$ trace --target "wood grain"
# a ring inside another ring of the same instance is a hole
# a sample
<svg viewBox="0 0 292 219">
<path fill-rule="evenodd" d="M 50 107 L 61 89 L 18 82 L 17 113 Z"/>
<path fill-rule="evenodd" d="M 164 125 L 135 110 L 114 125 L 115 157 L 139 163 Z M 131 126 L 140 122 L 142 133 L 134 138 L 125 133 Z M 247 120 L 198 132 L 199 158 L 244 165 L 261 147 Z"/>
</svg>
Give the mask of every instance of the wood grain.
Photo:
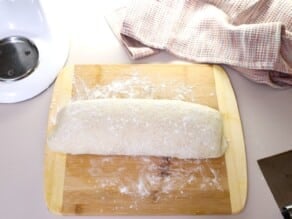
<svg viewBox="0 0 292 219">
<path fill-rule="evenodd" d="M 56 114 L 59 108 L 71 100 L 90 98 L 89 92 L 97 86 L 106 86 L 114 81 L 123 81 L 136 75 L 150 79 L 153 86 L 166 85 L 166 88 L 152 94 L 152 98 L 171 98 L 174 90 L 181 88 L 182 84 L 191 89 L 184 100 L 203 104 L 220 110 L 224 120 L 224 134 L 229 143 L 228 151 L 225 156 L 217 159 L 193 160 L 185 160 L 163 157 L 102 156 L 94 155 L 64 155 L 52 152 L 46 147 L 45 178 L 46 201 L 49 209 L 56 213 L 68 215 L 171 215 L 178 214 L 182 215 L 205 214 L 227 214 L 236 213 L 242 209 L 245 203 L 247 186 L 244 145 L 241 124 L 236 102 L 231 85 L 224 71 L 220 67 L 209 65 L 82 65 L 73 67 L 69 67 L 62 71 L 56 82 L 52 102 L 48 128 L 48 136 L 53 127 Z M 125 98 L 122 93 L 118 98 Z"/>
<path fill-rule="evenodd" d="M 46 146 L 45 157 L 45 198 L 48 206 L 51 211 L 55 213 L 59 213 L 62 211 L 63 199 L 63 193 L 64 181 L 66 165 L 66 154 L 56 153 L 50 150 Z M 51 103 L 49 115 L 48 128 L 47 133 L 49 135 L 53 127 L 54 121 L 51 119 L 56 117 L 58 110 L 64 106 L 67 102 L 71 100 L 72 83 L 67 83 L 72 80 L 74 70 L 73 66 L 64 69 L 60 74 L 55 84 L 54 93 L 59 95 L 53 95 Z"/>
<path fill-rule="evenodd" d="M 234 106 L 236 106 L 236 99 L 231 85 L 227 76 L 222 69 L 218 66 L 214 66 L 214 73 L 216 84 L 217 97 L 218 101 L 219 109 L 223 117 L 224 123 L 224 134 L 226 139 L 231 146 L 226 152 L 225 156 L 228 178 L 232 211 L 233 213 L 237 213 L 241 211 L 245 205 L 247 192 L 247 174 L 246 165 L 245 148 L 242 128 L 238 108 Z"/>
</svg>

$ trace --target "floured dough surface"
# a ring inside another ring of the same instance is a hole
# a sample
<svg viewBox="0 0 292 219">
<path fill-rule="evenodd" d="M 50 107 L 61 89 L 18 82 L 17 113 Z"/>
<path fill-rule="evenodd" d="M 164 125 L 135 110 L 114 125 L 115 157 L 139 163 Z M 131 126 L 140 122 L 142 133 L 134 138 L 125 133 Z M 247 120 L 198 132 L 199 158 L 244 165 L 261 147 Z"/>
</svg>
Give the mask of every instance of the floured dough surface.
<svg viewBox="0 0 292 219">
<path fill-rule="evenodd" d="M 175 100 L 141 99 L 97 99 L 95 100 L 83 100 L 70 103 L 59 112 L 54 130 L 48 139 L 48 146 L 55 151 L 73 154 L 125 155 L 160 156 L 183 158 L 210 158 L 222 156 L 226 148 L 222 145 L 222 119 L 220 113 L 216 110 L 202 105 Z"/>
</svg>

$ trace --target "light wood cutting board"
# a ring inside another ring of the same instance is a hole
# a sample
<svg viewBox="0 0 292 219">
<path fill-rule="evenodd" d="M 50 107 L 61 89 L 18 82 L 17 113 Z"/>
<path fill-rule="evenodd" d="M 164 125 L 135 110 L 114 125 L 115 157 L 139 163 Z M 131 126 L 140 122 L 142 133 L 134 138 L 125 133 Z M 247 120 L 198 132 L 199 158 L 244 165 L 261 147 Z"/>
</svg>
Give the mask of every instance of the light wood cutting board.
<svg viewBox="0 0 292 219">
<path fill-rule="evenodd" d="M 215 65 L 161 65 L 82 65 L 66 67 L 60 74 L 55 84 L 48 122 L 48 135 L 54 127 L 57 112 L 70 101 L 91 98 L 102 98 L 102 92 L 110 93 L 114 88 L 118 95 L 110 94 L 120 98 L 128 97 L 127 89 L 131 90 L 130 94 L 139 95 L 152 98 L 174 98 L 206 105 L 219 110 L 223 116 L 224 126 L 224 136 L 228 143 L 228 149 L 225 156 L 216 159 L 188 160 L 160 157 L 101 156 L 95 155 L 69 155 L 53 152 L 46 146 L 45 163 L 45 196 L 48 208 L 54 213 L 68 215 L 182 215 L 205 214 L 234 214 L 242 210 L 245 204 L 247 192 L 247 177 L 245 148 L 240 118 L 234 93 L 229 80 L 223 69 Z"/>
</svg>

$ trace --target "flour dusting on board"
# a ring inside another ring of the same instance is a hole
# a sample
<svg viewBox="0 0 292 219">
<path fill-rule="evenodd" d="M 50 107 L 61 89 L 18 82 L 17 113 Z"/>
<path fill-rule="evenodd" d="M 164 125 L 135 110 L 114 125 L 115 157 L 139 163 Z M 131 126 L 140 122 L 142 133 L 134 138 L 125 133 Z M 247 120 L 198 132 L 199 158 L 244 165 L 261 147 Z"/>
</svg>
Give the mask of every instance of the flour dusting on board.
<svg viewBox="0 0 292 219">
<path fill-rule="evenodd" d="M 108 168 L 114 160 L 111 156 L 104 158 L 90 158 L 87 173 L 93 180 L 92 188 L 96 191 L 97 197 L 101 200 L 105 200 L 106 196 L 100 195 L 102 191 L 110 190 L 116 192 L 133 200 L 129 207 L 131 209 L 135 209 L 139 206 L 139 201 L 149 197 L 155 202 L 165 199 L 173 198 L 174 199 L 181 197 L 187 197 L 189 188 L 201 191 L 213 190 L 225 192 L 226 186 L 221 174 L 224 163 L 216 167 L 209 165 L 208 160 L 185 160 L 181 163 L 178 159 L 168 158 L 138 157 L 132 157 L 131 159 L 136 159 L 137 166 L 133 166 L 131 170 L 122 166 L 115 169 Z M 106 98 L 123 98 L 170 99 L 180 100 L 192 102 L 196 102 L 196 98 L 194 94 L 196 85 L 190 85 L 181 81 L 167 80 L 168 81 L 159 80 L 158 84 L 153 78 L 142 75 L 135 70 L 132 72 L 118 77 L 110 82 L 102 81 L 91 88 L 80 76 L 76 75 L 74 79 L 74 95 L 71 101 L 80 100 Z M 215 95 L 212 91 L 209 96 Z M 124 159 L 130 159 L 125 157 Z"/>
<path fill-rule="evenodd" d="M 120 194 L 131 197 L 136 200 L 147 198 L 151 197 L 155 202 L 166 197 L 178 198 L 188 194 L 187 193 L 188 186 L 192 186 L 197 185 L 195 189 L 203 191 L 209 190 L 224 191 L 221 178 L 218 167 L 215 168 L 210 166 L 208 160 L 185 160 L 182 163 L 179 159 L 167 158 L 139 157 L 130 158 L 135 160 L 138 165 L 129 174 L 128 169 L 122 168 L 110 169 L 108 168 L 113 158 L 109 157 L 110 158 L 91 158 L 88 173 L 95 180 L 94 189 L 116 189 Z"/>
<path fill-rule="evenodd" d="M 73 100 L 96 99 L 101 98 L 139 98 L 150 99 L 159 98 L 181 100 L 186 101 L 195 102 L 195 97 L 192 93 L 194 92 L 194 85 L 188 85 L 183 82 L 179 82 L 174 80 L 169 81 L 165 81 L 161 83 L 156 83 L 149 77 L 141 75 L 138 72 L 134 71 L 129 74 L 123 75 L 123 77 L 118 77 L 114 80 L 109 83 L 103 85 L 99 84 L 92 88 L 88 88 L 88 87 L 82 78 L 75 76 L 74 81 L 75 95 Z"/>
</svg>

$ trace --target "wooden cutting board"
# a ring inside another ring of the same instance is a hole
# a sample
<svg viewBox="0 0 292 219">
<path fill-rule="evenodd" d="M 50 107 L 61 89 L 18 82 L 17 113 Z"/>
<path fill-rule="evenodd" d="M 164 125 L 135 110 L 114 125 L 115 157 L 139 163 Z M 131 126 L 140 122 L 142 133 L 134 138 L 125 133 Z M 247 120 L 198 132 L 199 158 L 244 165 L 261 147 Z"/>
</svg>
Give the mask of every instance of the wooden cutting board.
<svg viewBox="0 0 292 219">
<path fill-rule="evenodd" d="M 234 93 L 229 80 L 223 69 L 215 65 L 161 65 L 82 65 L 66 67 L 60 74 L 55 84 L 49 116 L 48 125 L 48 135 L 54 127 L 57 112 L 70 101 L 83 99 L 111 97 L 126 98 L 130 97 L 178 99 L 207 105 L 219 110 L 223 116 L 224 126 L 224 136 L 228 143 L 228 149 L 225 156 L 216 159 L 186 160 L 163 157 L 100 156 L 96 155 L 69 155 L 53 152 L 46 146 L 45 163 L 45 196 L 48 208 L 54 213 L 68 215 L 182 215 L 205 214 L 234 214 L 242 210 L 245 204 L 247 192 L 247 177 L 245 148 L 240 118 Z"/>
</svg>

